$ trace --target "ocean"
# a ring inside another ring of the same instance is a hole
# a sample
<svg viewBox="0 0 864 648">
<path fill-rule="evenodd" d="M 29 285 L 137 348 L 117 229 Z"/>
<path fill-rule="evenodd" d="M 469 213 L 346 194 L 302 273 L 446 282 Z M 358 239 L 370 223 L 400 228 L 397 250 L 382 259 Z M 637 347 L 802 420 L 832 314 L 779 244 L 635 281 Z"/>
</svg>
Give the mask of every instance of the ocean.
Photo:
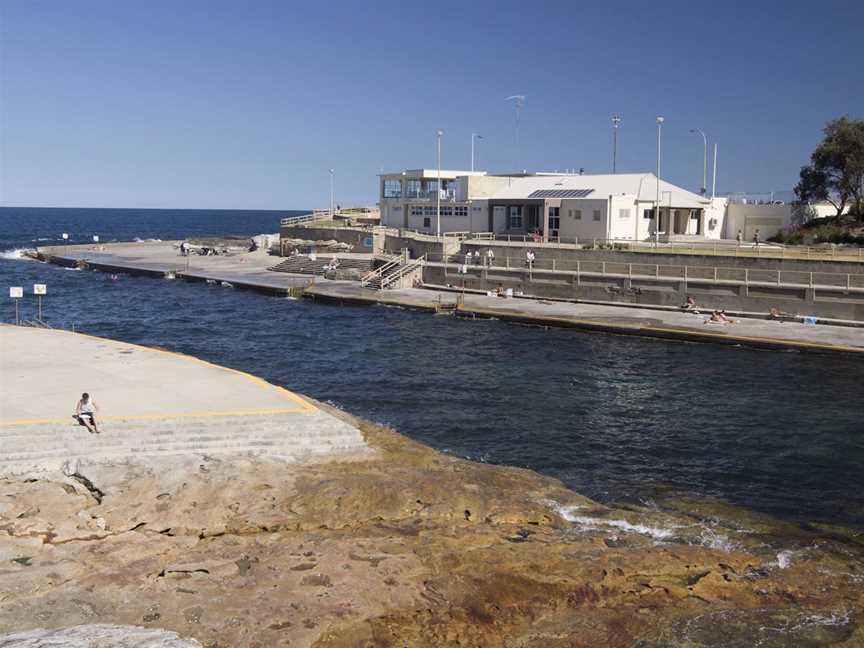
<svg viewBox="0 0 864 648">
<path fill-rule="evenodd" d="M 62 243 L 61 233 L 68 232 L 72 242 L 164 239 L 211 234 L 251 235 L 277 232 L 280 218 L 300 212 L 248 211 L 0 208 L 0 321 L 15 321 L 7 286 L 24 286 L 23 316 L 35 314 L 32 283 L 47 283 L 43 318 L 52 325 L 139 344 L 159 346 L 243 370 L 395 429 L 435 448 L 475 460 L 526 467 L 559 478 L 576 491 L 603 502 L 655 505 L 684 497 L 716 498 L 798 523 L 828 523 L 864 530 L 864 414 L 861 393 L 864 382 L 864 362 L 851 357 L 779 352 L 510 325 L 496 321 L 471 321 L 386 307 L 337 307 L 202 284 L 123 276 L 116 282 L 97 272 L 71 270 L 20 259 L 17 249 Z M 70 394 L 80 393 L 86 386 L 70 385 Z"/>
</svg>

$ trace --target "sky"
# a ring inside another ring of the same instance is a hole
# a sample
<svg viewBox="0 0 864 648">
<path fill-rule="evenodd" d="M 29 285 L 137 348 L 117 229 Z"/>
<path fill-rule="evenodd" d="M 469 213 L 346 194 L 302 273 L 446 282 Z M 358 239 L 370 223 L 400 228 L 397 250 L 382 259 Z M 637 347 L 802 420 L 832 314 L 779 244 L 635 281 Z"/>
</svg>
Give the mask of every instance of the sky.
<svg viewBox="0 0 864 648">
<path fill-rule="evenodd" d="M 636 2 L 349 2 L 233 1 L 0 0 L 0 206 L 298 209 L 328 206 L 332 167 L 338 204 L 375 204 L 378 174 L 408 168 L 436 168 L 436 130 L 442 129 L 442 168 L 469 169 L 471 133 L 479 133 L 476 168 L 489 171 L 583 169 L 587 174 L 611 171 L 613 114 L 619 114 L 618 171 L 654 172 L 657 159 L 657 116 L 662 114 L 661 177 L 694 191 L 702 185 L 703 140 L 690 129 L 701 128 L 718 147 L 717 192 L 790 190 L 819 140 L 824 122 L 844 114 L 864 119 L 864 42 L 857 31 L 864 20 L 864 2 L 840 0 Z M 506 96 L 525 95 L 516 148 L 514 105 Z"/>
</svg>

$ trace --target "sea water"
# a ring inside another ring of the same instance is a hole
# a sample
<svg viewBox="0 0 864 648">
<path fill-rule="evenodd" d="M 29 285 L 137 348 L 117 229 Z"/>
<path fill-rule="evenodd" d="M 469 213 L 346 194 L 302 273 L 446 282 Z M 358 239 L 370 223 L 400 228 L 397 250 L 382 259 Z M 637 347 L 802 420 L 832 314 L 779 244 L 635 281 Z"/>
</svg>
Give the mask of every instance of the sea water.
<svg viewBox="0 0 864 648">
<path fill-rule="evenodd" d="M 466 320 L 383 307 L 342 307 L 279 298 L 212 285 L 122 276 L 116 281 L 103 274 L 20 260 L 14 249 L 62 244 L 61 233 L 68 232 L 73 243 L 99 240 L 172 239 L 196 235 L 273 233 L 287 212 L 179 210 L 1 209 L 0 214 L 0 321 L 15 321 L 7 286 L 23 286 L 28 295 L 20 304 L 25 318 L 35 313 L 32 283 L 48 283 L 43 316 L 51 325 L 146 345 L 156 345 L 257 374 L 270 381 L 387 425 L 430 446 L 475 460 L 523 466 L 559 478 L 580 493 L 604 502 L 651 502 L 660 497 L 713 496 L 794 521 L 834 523 L 864 529 L 864 362 L 861 358 L 739 348 L 509 325 L 498 321 Z M 88 390 L 87 385 L 69 385 L 70 394 Z"/>
</svg>

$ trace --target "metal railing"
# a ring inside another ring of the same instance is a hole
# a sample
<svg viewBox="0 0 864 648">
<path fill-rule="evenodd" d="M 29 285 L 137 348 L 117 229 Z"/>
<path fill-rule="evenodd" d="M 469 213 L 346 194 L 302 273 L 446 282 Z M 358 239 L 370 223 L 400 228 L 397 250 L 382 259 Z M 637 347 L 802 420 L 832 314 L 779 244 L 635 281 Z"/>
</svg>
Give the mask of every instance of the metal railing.
<svg viewBox="0 0 864 648">
<path fill-rule="evenodd" d="M 325 209 L 314 209 L 309 213 L 291 217 L 284 218 L 279 221 L 282 226 L 292 226 L 324 220 L 331 220 L 335 218 L 346 219 L 364 217 L 380 216 L 380 212 L 377 208 L 361 207 L 350 207 L 333 210 Z"/>
<path fill-rule="evenodd" d="M 401 265 L 394 271 L 382 277 L 380 287 L 382 289 L 386 289 L 396 282 L 401 280 L 404 276 L 424 265 L 426 261 L 426 254 L 416 259 Z"/>
<path fill-rule="evenodd" d="M 375 283 L 381 280 L 382 282 L 385 274 L 392 271 L 403 263 L 405 259 L 404 253 L 403 254 L 388 261 L 383 265 L 368 273 L 361 278 L 361 287 L 368 287 L 371 283 Z"/>
<path fill-rule="evenodd" d="M 485 256 L 480 264 L 465 263 L 463 255 L 445 255 L 435 260 L 435 255 L 428 255 L 427 263 L 441 265 L 447 271 L 450 266 L 456 266 L 468 273 L 480 271 L 528 272 L 532 278 L 534 273 L 576 275 L 577 284 L 582 276 L 589 276 L 692 283 L 715 283 L 750 286 L 770 286 L 792 288 L 813 288 L 837 290 L 849 292 L 864 292 L 864 274 L 742 268 L 733 267 L 672 265 L 603 261 L 568 261 L 536 259 L 529 265 L 524 256 L 516 257 L 506 256 L 502 259 L 495 259 L 496 265 L 489 265 Z"/>
</svg>

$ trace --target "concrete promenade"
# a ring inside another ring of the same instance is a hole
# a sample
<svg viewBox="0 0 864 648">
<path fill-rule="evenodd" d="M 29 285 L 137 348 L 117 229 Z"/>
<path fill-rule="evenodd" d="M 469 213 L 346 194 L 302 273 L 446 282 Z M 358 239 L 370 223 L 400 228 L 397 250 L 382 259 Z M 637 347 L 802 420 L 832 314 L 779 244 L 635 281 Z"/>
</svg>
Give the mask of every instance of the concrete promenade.
<svg viewBox="0 0 864 648">
<path fill-rule="evenodd" d="M 451 310 L 460 316 L 491 318 L 528 324 L 574 328 L 583 330 L 703 342 L 710 342 L 768 349 L 787 349 L 864 354 L 864 328 L 826 325 L 813 326 L 795 322 L 782 322 L 748 318 L 734 318 L 736 323 L 727 325 L 706 323 L 709 313 L 698 315 L 677 311 L 552 301 L 537 299 L 489 297 L 484 294 L 466 293 L 418 288 L 378 291 L 361 288 L 355 282 L 320 281 L 306 290 L 305 295 L 316 300 L 347 304 L 385 304 L 432 311 Z"/>
<path fill-rule="evenodd" d="M 142 242 L 98 245 L 40 248 L 40 252 L 59 264 L 72 265 L 84 259 L 94 268 L 111 272 L 126 272 L 161 276 L 170 271 L 180 278 L 229 282 L 233 285 L 275 294 L 302 294 L 313 299 L 340 303 L 385 304 L 428 310 L 455 310 L 457 315 L 469 317 L 490 317 L 522 323 L 568 327 L 586 330 L 694 341 L 723 343 L 769 349 L 792 349 L 857 353 L 864 351 L 864 329 L 824 324 L 809 326 L 796 322 L 777 322 L 744 317 L 732 325 L 705 324 L 706 316 L 698 316 L 662 307 L 639 307 L 551 301 L 539 299 L 504 299 L 466 292 L 459 308 L 455 309 L 459 293 L 450 290 L 408 289 L 378 291 L 364 288 L 354 281 L 333 281 L 301 275 L 267 271 L 280 260 L 261 251 L 213 257 L 181 257 L 171 242 Z M 340 257 L 353 255 L 339 253 Z"/>
<path fill-rule="evenodd" d="M 291 461 L 362 451 L 367 447 L 358 429 L 318 408 L 314 403 L 254 376 L 175 353 L 62 331 L 0 325 L 0 473 L 16 473 L 61 468 L 66 461 L 121 461 L 152 455 L 207 454 L 221 453 L 274 456 Z M 97 417 L 102 434 L 91 434 L 71 418 L 81 392 L 89 392 L 99 407 Z"/>
<path fill-rule="evenodd" d="M 80 261 L 85 261 L 96 270 L 143 275 L 162 276 L 171 271 L 176 278 L 189 280 L 226 282 L 238 287 L 276 294 L 288 294 L 305 286 L 311 281 L 311 276 L 271 272 L 267 270 L 278 263 L 282 258 L 272 256 L 263 250 L 215 256 L 192 255 L 185 257 L 180 256 L 176 241 L 111 243 L 104 244 L 42 247 L 37 250 L 44 257 L 59 265 L 74 266 Z"/>
</svg>

